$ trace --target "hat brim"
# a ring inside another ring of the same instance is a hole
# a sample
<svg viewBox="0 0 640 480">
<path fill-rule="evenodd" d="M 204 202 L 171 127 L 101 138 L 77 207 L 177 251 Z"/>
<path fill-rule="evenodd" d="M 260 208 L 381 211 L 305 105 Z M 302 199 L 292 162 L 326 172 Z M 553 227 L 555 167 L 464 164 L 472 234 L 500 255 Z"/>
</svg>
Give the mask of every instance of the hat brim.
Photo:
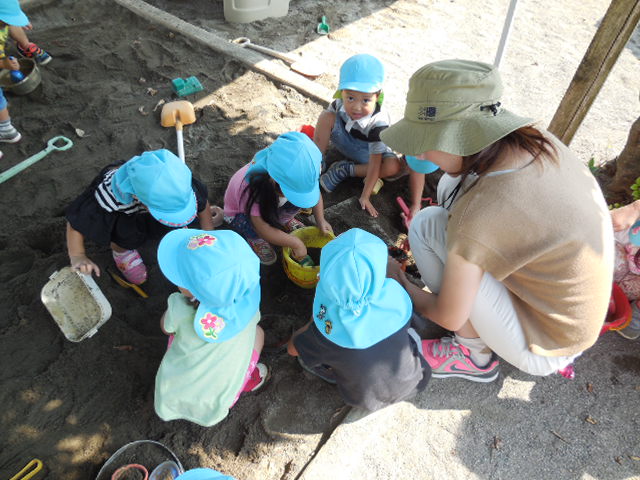
<svg viewBox="0 0 640 480">
<path fill-rule="evenodd" d="M 294 191 L 283 184 L 279 184 L 283 194 L 294 206 L 301 208 L 312 208 L 318 203 L 320 196 L 320 192 L 319 183 L 316 183 L 313 187 L 311 191 L 303 193 Z"/>
<path fill-rule="evenodd" d="M 13 26 L 23 27 L 28 25 L 29 23 L 28 17 L 20 9 L 19 12 L 11 14 L 0 14 L 0 20 L 8 25 Z"/>
<path fill-rule="evenodd" d="M 347 90 L 366 93 L 375 93 L 382 90 L 382 84 L 374 84 L 362 82 L 346 82 L 338 85 L 338 91 Z"/>
<path fill-rule="evenodd" d="M 178 228 L 186 226 L 193 222 L 197 215 L 197 200 L 194 192 L 192 191 L 186 206 L 179 211 L 165 212 L 155 208 L 148 207 L 150 214 L 159 222 L 168 227 Z"/>
<path fill-rule="evenodd" d="M 386 278 L 378 296 L 369 300 L 357 316 L 352 309 L 343 308 L 332 301 L 330 296 L 325 295 L 320 283 L 317 288 L 313 306 L 314 322 L 325 338 L 341 347 L 355 349 L 364 349 L 376 344 L 394 334 L 409 321 L 412 311 L 412 305 L 411 300 L 405 289 L 395 280 Z M 319 315 L 322 306 L 327 311 Z M 327 327 L 327 321 L 330 322 L 330 328 Z"/>
<path fill-rule="evenodd" d="M 431 150 L 440 151 L 455 155 L 466 156 L 477 153 L 493 143 L 519 128 L 533 123 L 533 119 L 518 116 L 506 110 L 501 110 L 497 115 L 429 123 L 403 119 L 381 132 L 381 140 L 391 148 L 407 155 L 418 155 Z"/>
<path fill-rule="evenodd" d="M 408 166 L 413 170 L 419 173 L 429 174 L 439 169 L 439 166 L 430 161 L 426 160 L 422 160 L 415 157 L 409 156 L 405 156 L 406 161 Z"/>
</svg>

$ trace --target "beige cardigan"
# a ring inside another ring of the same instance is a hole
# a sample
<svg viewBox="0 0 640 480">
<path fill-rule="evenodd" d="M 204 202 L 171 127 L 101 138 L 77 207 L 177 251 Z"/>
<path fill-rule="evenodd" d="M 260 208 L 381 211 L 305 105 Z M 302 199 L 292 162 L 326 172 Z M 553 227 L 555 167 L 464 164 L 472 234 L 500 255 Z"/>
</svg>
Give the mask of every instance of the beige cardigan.
<svg viewBox="0 0 640 480">
<path fill-rule="evenodd" d="M 531 352 L 544 356 L 566 356 L 580 353 L 595 343 L 606 315 L 611 292 L 614 254 L 613 231 L 609 212 L 599 186 L 590 172 L 565 146 L 557 142 L 559 165 L 547 160 L 542 164 L 536 162 L 513 172 L 481 177 L 454 205 L 448 227 L 448 250 L 479 266 L 504 284 L 510 292 Z"/>
</svg>

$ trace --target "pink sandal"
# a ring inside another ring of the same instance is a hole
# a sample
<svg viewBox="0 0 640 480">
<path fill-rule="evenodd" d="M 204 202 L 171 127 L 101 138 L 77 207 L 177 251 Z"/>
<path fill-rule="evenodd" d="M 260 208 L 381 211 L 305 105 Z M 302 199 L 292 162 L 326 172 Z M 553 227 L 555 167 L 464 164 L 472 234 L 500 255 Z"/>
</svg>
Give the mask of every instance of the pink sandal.
<svg viewBox="0 0 640 480">
<path fill-rule="evenodd" d="M 139 285 L 145 282 L 147 278 L 147 270 L 138 251 L 136 250 L 129 250 L 119 253 L 112 251 L 114 260 L 118 269 L 123 275 L 127 281 L 136 285 Z"/>
</svg>

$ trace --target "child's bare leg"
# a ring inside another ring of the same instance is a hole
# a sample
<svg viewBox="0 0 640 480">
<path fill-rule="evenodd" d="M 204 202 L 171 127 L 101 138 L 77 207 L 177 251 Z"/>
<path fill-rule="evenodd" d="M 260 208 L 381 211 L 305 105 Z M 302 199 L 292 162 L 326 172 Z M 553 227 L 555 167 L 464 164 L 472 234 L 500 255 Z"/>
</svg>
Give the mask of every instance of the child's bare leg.
<svg viewBox="0 0 640 480">
<path fill-rule="evenodd" d="M 111 249 L 117 253 L 123 253 L 127 251 L 128 250 L 124 248 L 112 242 L 111 241 L 110 247 L 111 245 Z"/>
<path fill-rule="evenodd" d="M 8 108 L 3 108 L 5 109 L 0 110 L 0 122 L 9 120 L 10 118 L 9 111 L 8 113 Z"/>
<path fill-rule="evenodd" d="M 25 31 L 22 27 L 14 26 L 9 26 L 9 31 L 10 37 L 16 41 L 23 50 L 27 48 L 30 42 L 27 36 Z"/>
<path fill-rule="evenodd" d="M 256 335 L 254 343 L 254 350 L 259 354 L 260 354 L 263 348 L 264 344 L 264 331 L 260 326 L 256 326 Z"/>
<path fill-rule="evenodd" d="M 388 157 L 384 158 L 380 167 L 379 178 L 383 178 L 391 176 L 396 175 L 400 170 L 401 165 L 399 160 L 395 157 Z M 367 176 L 368 164 L 356 164 L 354 168 L 354 176 L 363 178 Z"/>
<path fill-rule="evenodd" d="M 335 122 L 336 115 L 333 112 L 323 111 L 319 117 L 315 128 L 314 141 L 317 146 L 323 155 L 326 151 L 329 145 L 331 132 Z"/>
</svg>

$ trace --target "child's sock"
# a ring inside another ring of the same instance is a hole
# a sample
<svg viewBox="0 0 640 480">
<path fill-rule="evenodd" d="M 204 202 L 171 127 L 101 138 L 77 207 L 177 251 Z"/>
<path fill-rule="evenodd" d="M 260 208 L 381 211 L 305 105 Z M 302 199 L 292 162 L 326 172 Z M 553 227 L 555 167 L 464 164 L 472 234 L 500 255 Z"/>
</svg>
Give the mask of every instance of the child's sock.
<svg viewBox="0 0 640 480">
<path fill-rule="evenodd" d="M 455 339 L 459 344 L 463 345 L 469 349 L 471 360 L 479 367 L 484 367 L 488 364 L 492 357 L 492 352 L 486 344 L 481 338 L 468 338 L 460 336 L 456 332 Z"/>
<path fill-rule="evenodd" d="M 19 139 L 20 134 L 19 133 L 12 124 L 10 118 L 4 121 L 0 121 L 0 139 L 7 141 L 17 141 L 16 136 Z"/>
</svg>

